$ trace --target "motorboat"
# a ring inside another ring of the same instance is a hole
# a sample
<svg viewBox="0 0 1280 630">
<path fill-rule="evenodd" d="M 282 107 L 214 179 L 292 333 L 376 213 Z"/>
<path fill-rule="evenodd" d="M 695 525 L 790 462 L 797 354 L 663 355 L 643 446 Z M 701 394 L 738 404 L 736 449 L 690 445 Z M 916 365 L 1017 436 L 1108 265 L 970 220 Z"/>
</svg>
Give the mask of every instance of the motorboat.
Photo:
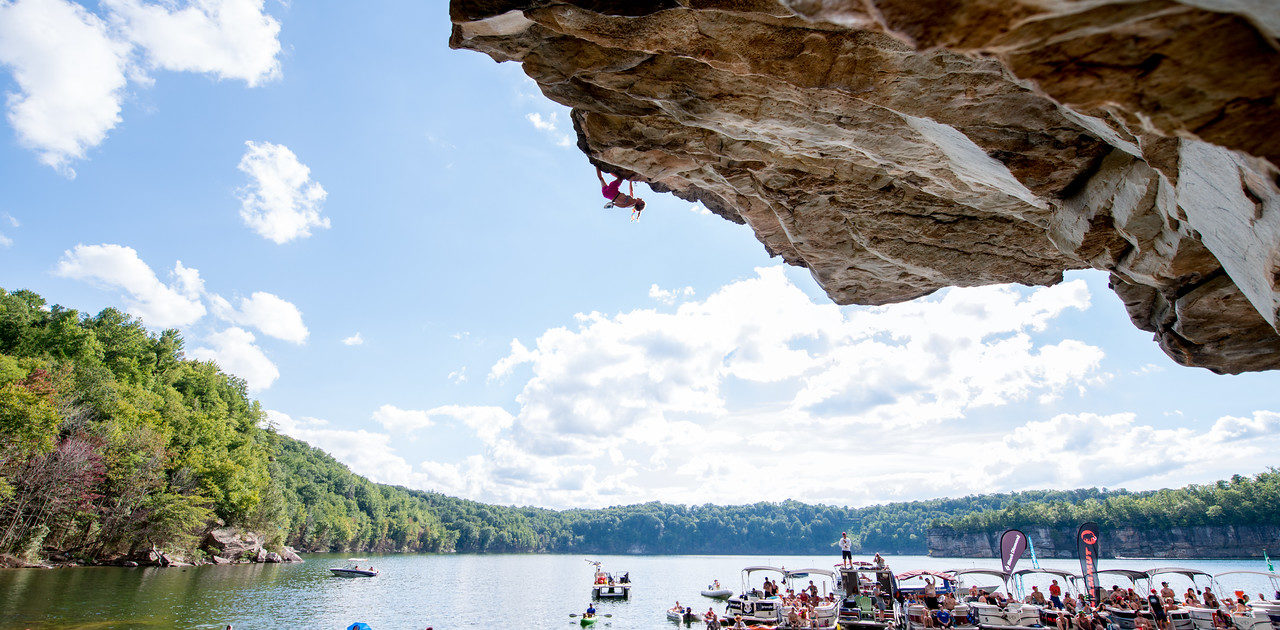
<svg viewBox="0 0 1280 630">
<path fill-rule="evenodd" d="M 935 594 L 940 598 L 949 593 L 955 595 L 958 588 L 958 581 L 954 573 L 925 570 L 915 570 L 897 574 L 898 592 L 908 596 L 915 595 L 918 601 L 924 595 L 928 582 L 932 581 Z M 906 606 L 906 622 L 910 628 L 925 628 L 925 617 L 933 614 L 924 603 L 911 603 Z M 957 605 L 956 610 L 950 612 L 953 616 L 953 624 L 973 626 L 968 622 L 968 605 L 962 603 Z"/>
<path fill-rule="evenodd" d="M 726 603 L 726 617 L 731 619 L 740 615 L 746 625 L 779 625 L 782 621 L 783 605 L 782 598 L 776 595 L 766 596 L 762 588 L 751 587 L 752 577 L 758 574 L 764 574 L 767 580 L 769 574 L 776 574 L 781 578 L 785 578 L 788 571 L 779 567 L 758 565 L 745 567 L 742 571 L 742 590 L 740 595 L 729 597 Z"/>
<path fill-rule="evenodd" d="M 783 605 L 781 628 L 792 628 L 790 621 L 793 617 L 803 619 L 798 627 L 809 628 L 836 628 L 841 598 L 834 593 L 837 580 L 835 572 L 830 570 L 817 568 L 808 568 L 785 571 L 784 584 L 790 591 L 794 591 L 798 594 L 804 591 L 810 593 L 809 604 Z"/>
<path fill-rule="evenodd" d="M 1269 572 L 1242 570 L 1220 573 L 1214 576 L 1215 581 L 1224 576 L 1233 576 L 1250 575 L 1266 577 L 1274 594 L 1273 599 L 1269 600 L 1262 597 L 1256 600 L 1252 600 L 1247 604 L 1253 613 L 1249 615 L 1233 614 L 1231 618 L 1234 626 L 1241 630 L 1267 630 L 1261 626 L 1260 621 L 1264 616 L 1272 629 L 1280 629 L 1280 574 Z"/>
<path fill-rule="evenodd" d="M 836 565 L 843 594 L 837 614 L 837 623 L 842 630 L 886 630 L 906 627 L 906 618 L 897 605 L 898 583 L 896 577 L 887 566 L 860 562 L 858 563 Z"/>
<path fill-rule="evenodd" d="M 1214 614 L 1216 610 L 1205 607 L 1185 605 L 1185 602 L 1165 610 L 1171 630 L 1214 630 Z M 1187 578 L 1192 587 L 1198 589 L 1201 585 L 1196 579 L 1202 580 L 1205 586 L 1216 586 L 1213 576 L 1208 573 L 1199 570 L 1176 567 L 1163 567 L 1146 571 L 1149 586 L 1154 587 L 1157 576 L 1176 575 Z"/>
<path fill-rule="evenodd" d="M 976 627 L 984 629 L 995 628 L 1002 630 L 1026 630 L 1040 627 L 1040 607 L 1018 602 L 1016 597 L 1009 593 L 1003 606 L 978 602 L 967 602 L 965 611 L 963 627 Z M 999 569 L 971 568 L 952 571 L 960 585 L 967 576 L 981 576 L 999 579 L 1002 584 L 1005 574 Z M 999 587 L 985 587 L 981 590 L 997 593 Z M 956 622 L 961 624 L 959 614 Z"/>
<path fill-rule="evenodd" d="M 592 584 L 592 597 L 598 599 L 628 599 L 632 585 L 628 571 L 616 577 L 612 574 L 604 571 L 601 567 L 601 563 L 596 561 L 587 561 L 594 566 L 594 572 Z"/>
<path fill-rule="evenodd" d="M 366 561 L 362 558 L 351 558 L 347 566 L 339 568 L 338 567 L 330 568 L 332 575 L 342 577 L 373 577 L 379 574 L 371 565 L 366 569 L 361 569 L 357 563 Z"/>
<path fill-rule="evenodd" d="M 1026 582 L 1028 577 L 1039 575 L 1047 575 L 1062 581 L 1059 585 L 1063 592 L 1074 597 L 1079 593 L 1078 584 L 1082 581 L 1082 577 L 1070 571 L 1058 569 L 1036 567 L 1015 571 L 1011 577 L 1019 600 L 1023 602 L 1024 609 L 1029 605 L 1036 606 L 1039 612 L 1039 624 L 1046 627 L 1055 627 L 1060 616 L 1067 614 L 1065 610 L 1054 607 L 1048 592 L 1048 585 L 1042 593 L 1045 598 L 1045 604 L 1040 604 L 1034 601 L 1030 604 L 1025 604 L 1028 596 L 1034 595 L 1036 586 L 1029 593 L 1026 589 Z"/>
</svg>

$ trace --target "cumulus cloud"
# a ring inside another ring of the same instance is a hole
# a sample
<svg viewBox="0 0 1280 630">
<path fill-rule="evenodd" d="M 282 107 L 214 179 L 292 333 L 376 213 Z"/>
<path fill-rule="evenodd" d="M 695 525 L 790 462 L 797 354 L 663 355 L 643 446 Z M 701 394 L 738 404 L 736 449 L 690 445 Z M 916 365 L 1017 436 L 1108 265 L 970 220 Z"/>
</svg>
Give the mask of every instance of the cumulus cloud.
<svg viewBox="0 0 1280 630">
<path fill-rule="evenodd" d="M 934 430 L 983 409 L 1036 399 L 1047 393 L 1064 395 L 1099 383 L 1101 350 L 1074 339 L 1038 343 L 1033 336 L 1065 311 L 1089 308 L 1090 294 L 1081 280 L 1047 288 L 992 287 L 945 291 L 922 301 L 883 307 L 842 307 L 814 301 L 788 280 L 782 267 L 771 267 L 695 301 L 691 291 L 651 288 L 654 299 L 687 298 L 671 313 L 643 309 L 611 315 L 588 313 L 576 316 L 576 326 L 547 329 L 531 346 L 513 339 L 509 353 L 494 363 L 489 379 L 511 378 L 520 367 L 530 372 L 514 402 L 518 409 L 455 406 L 426 412 L 462 419 L 487 446 L 482 458 L 429 465 L 436 479 L 464 479 L 467 495 L 493 501 L 568 506 L 652 500 L 699 501 L 713 495 L 720 501 L 780 500 L 791 497 L 848 504 L 930 484 L 931 492 L 968 492 L 968 481 L 927 455 L 948 445 L 931 443 Z M 795 462 L 820 461 L 835 452 L 858 452 L 863 457 L 893 457 L 868 468 L 867 487 L 851 488 L 821 472 L 796 471 Z M 763 488 L 742 486 L 740 472 L 746 470 L 778 482 Z M 920 454 L 900 448 L 907 435 L 920 445 Z"/>
<path fill-rule="evenodd" d="M 689 209 L 692 213 L 703 215 L 709 215 L 713 214 L 709 209 L 698 203 L 694 203 Z"/>
<path fill-rule="evenodd" d="M 247 149 L 238 166 L 239 170 L 249 176 L 250 184 L 239 192 L 242 203 L 241 216 L 245 223 L 260 235 L 278 244 L 309 236 L 313 228 L 327 229 L 330 225 L 329 219 L 321 215 L 322 205 L 327 193 L 319 183 L 311 181 L 309 168 L 301 163 L 295 154 L 285 146 L 270 143 L 247 141 Z"/>
<path fill-rule="evenodd" d="M 16 228 L 20 227 L 21 224 L 18 219 L 7 213 L 3 213 L 0 217 L 4 219 L 11 227 Z"/>
<path fill-rule="evenodd" d="M 57 275 L 78 280 L 86 280 L 105 287 L 122 290 L 127 312 L 142 319 L 148 325 L 163 328 L 175 327 L 191 324 L 205 315 L 206 309 L 196 292 L 202 286 L 197 270 L 185 268 L 179 260 L 173 271 L 175 281 L 171 284 L 162 283 L 153 271 L 132 248 L 113 244 L 78 245 L 72 250 L 66 251 L 54 270 Z"/>
<path fill-rule="evenodd" d="M 131 45 L 113 37 L 104 21 L 77 4 L 66 0 L 18 0 L 0 3 L 0 63 L 10 69 L 19 92 L 7 95 L 7 117 L 23 146 L 38 153 L 40 161 L 72 177 L 69 162 L 84 157 L 87 150 L 101 143 L 108 132 L 120 122 L 121 103 L 127 82 Z"/>
<path fill-rule="evenodd" d="M 401 409 L 392 405 L 384 404 L 372 414 L 372 418 L 386 429 L 404 432 L 410 432 L 433 425 L 426 411 Z"/>
<path fill-rule="evenodd" d="M 694 289 L 688 286 L 678 289 L 672 289 L 668 290 L 660 288 L 656 283 L 649 288 L 648 295 L 650 298 L 665 304 L 672 305 L 679 299 L 692 297 L 695 293 Z"/>
<path fill-rule="evenodd" d="M 19 92 L 7 95 L 7 117 L 22 145 L 36 152 L 42 162 L 70 177 L 75 175 L 69 164 L 85 157 L 87 151 L 103 142 L 108 134 L 121 120 L 122 103 L 130 81 L 149 84 L 148 70 L 157 69 L 211 73 L 221 78 L 238 78 L 253 86 L 279 75 L 279 23 L 264 12 L 262 0 L 197 0 L 186 2 L 145 3 L 138 0 L 108 0 L 102 4 L 102 17 L 69 0 L 15 0 L 0 3 L 0 64 L 11 70 Z"/>
<path fill-rule="evenodd" d="M 561 132 L 558 125 L 558 117 L 557 113 L 553 112 L 546 116 L 536 112 L 526 114 L 526 119 L 537 129 L 546 133 L 555 139 L 558 146 L 568 147 L 574 145 L 574 140 L 571 135 Z"/>
<path fill-rule="evenodd" d="M 254 293 L 248 298 L 240 298 L 236 307 L 224 298 L 215 295 L 210 297 L 216 315 L 229 322 L 240 325 L 252 327 L 269 336 L 298 344 L 303 344 L 309 335 L 309 331 L 303 321 L 301 311 L 293 304 L 273 294 L 259 291 Z"/>
<path fill-rule="evenodd" d="M 345 345 L 350 346 L 355 346 L 362 345 L 364 342 L 363 338 L 360 332 L 356 332 L 354 335 L 344 338 L 340 341 Z"/>
<path fill-rule="evenodd" d="M 0 247 L 9 247 L 13 245 L 13 240 L 5 235 L 4 233 L 0 232 Z"/>
<path fill-rule="evenodd" d="M 466 367 L 463 367 L 451 372 L 447 376 L 448 380 L 456 385 L 467 381 Z"/>
<path fill-rule="evenodd" d="M 142 47 L 150 64 L 157 69 L 210 73 L 222 79 L 242 79 L 251 87 L 280 76 L 280 66 L 277 56 L 281 49 L 278 39 L 280 23 L 265 12 L 263 0 L 197 0 L 186 2 L 179 9 L 176 3 L 153 4 L 134 0 L 105 0 L 104 4 L 129 40 Z"/>
<path fill-rule="evenodd" d="M 199 347 L 189 352 L 193 359 L 213 361 L 224 371 L 242 378 L 250 391 L 261 391 L 271 386 L 279 376 L 278 368 L 255 343 L 255 338 L 253 334 L 239 327 L 233 327 L 210 335 L 205 340 L 208 345 Z"/>
<path fill-rule="evenodd" d="M 376 482 L 423 488 L 432 488 L 436 486 L 431 475 L 417 471 L 402 457 L 395 454 L 391 434 L 363 430 L 348 430 L 332 428 L 327 421 L 308 417 L 294 418 L 285 413 L 274 410 L 266 410 L 267 420 L 278 432 L 304 441 L 327 452 L 350 467 L 352 471 L 365 476 Z"/>
</svg>

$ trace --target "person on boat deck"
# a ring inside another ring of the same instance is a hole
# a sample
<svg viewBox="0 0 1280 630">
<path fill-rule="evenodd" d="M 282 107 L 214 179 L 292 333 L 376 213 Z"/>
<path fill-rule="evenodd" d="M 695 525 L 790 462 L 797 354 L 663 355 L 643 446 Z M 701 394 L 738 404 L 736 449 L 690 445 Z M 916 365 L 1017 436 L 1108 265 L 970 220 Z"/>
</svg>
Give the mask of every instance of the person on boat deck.
<svg viewBox="0 0 1280 630">
<path fill-rule="evenodd" d="M 1162 582 L 1162 587 L 1160 590 L 1160 597 L 1165 600 L 1170 599 L 1176 598 L 1176 593 L 1170 587 L 1168 582 Z"/>
<path fill-rule="evenodd" d="M 1062 601 L 1062 609 L 1066 610 L 1069 613 L 1074 613 L 1076 608 L 1076 602 L 1069 592 Z"/>
<path fill-rule="evenodd" d="M 624 584 L 629 584 L 630 582 L 629 575 L 629 571 L 625 572 L 619 580 L 619 583 Z"/>
<path fill-rule="evenodd" d="M 597 167 L 596 172 L 601 185 L 601 190 L 604 197 L 610 201 L 613 206 L 621 208 L 634 208 L 631 218 L 636 221 L 645 207 L 645 202 L 641 199 L 632 196 L 634 192 L 632 183 L 628 179 L 629 194 L 624 194 L 619 190 L 624 178 L 618 175 L 613 182 L 606 184 L 602 171 Z"/>
<path fill-rule="evenodd" d="M 877 552 L 874 556 L 873 561 L 876 567 L 880 567 L 881 568 L 885 566 L 885 561 L 881 555 Z"/>
<path fill-rule="evenodd" d="M 965 602 L 974 602 L 978 601 L 979 595 L 979 588 L 975 585 L 971 585 L 969 589 L 968 595 Z"/>
<path fill-rule="evenodd" d="M 1055 608 L 1059 609 L 1063 608 L 1061 597 L 1062 592 L 1061 588 L 1056 579 L 1053 579 L 1048 589 L 1049 593 L 1049 598 Z"/>
<path fill-rule="evenodd" d="M 1192 588 L 1188 588 L 1184 596 L 1184 603 L 1189 606 L 1199 606 L 1200 604 L 1199 599 L 1196 593 Z"/>
<path fill-rule="evenodd" d="M 928 577 L 924 578 L 923 596 L 925 605 L 931 610 L 936 610 L 938 607 L 938 601 L 936 593 L 936 585 L 932 578 Z"/>
<path fill-rule="evenodd" d="M 852 546 L 851 540 L 847 537 L 847 532 L 842 532 L 842 536 L 838 543 L 841 550 L 842 562 L 842 566 L 850 566 L 852 562 L 851 546 Z"/>
<path fill-rule="evenodd" d="M 1165 630 L 1167 621 L 1167 617 L 1162 599 L 1157 594 L 1154 588 L 1151 592 L 1147 599 L 1150 610 L 1155 619 L 1157 627 L 1161 630 Z"/>
<path fill-rule="evenodd" d="M 672 608 L 671 610 L 677 612 L 683 612 L 684 608 L 677 599 L 675 604 Z"/>
<path fill-rule="evenodd" d="M 735 624 L 731 627 L 735 630 L 748 630 L 748 626 L 745 624 L 741 615 L 735 615 Z"/>
<path fill-rule="evenodd" d="M 818 588 L 811 579 L 807 588 L 810 593 L 811 599 L 818 598 Z"/>
<path fill-rule="evenodd" d="M 591 618 L 595 617 L 596 613 L 596 609 L 594 608 L 593 604 L 589 603 L 583 618 Z"/>
<path fill-rule="evenodd" d="M 1220 607 L 1220 603 L 1209 586 L 1204 589 L 1204 604 L 1206 608 L 1216 609 Z"/>
<path fill-rule="evenodd" d="M 718 619 L 717 615 L 712 607 L 709 607 L 707 612 L 703 614 L 703 619 L 708 628 L 714 627 L 718 627 Z"/>
<path fill-rule="evenodd" d="M 1047 601 L 1043 593 L 1039 590 L 1037 586 L 1033 586 L 1031 595 L 1030 596 L 1032 604 L 1043 606 L 1047 604 Z"/>
</svg>

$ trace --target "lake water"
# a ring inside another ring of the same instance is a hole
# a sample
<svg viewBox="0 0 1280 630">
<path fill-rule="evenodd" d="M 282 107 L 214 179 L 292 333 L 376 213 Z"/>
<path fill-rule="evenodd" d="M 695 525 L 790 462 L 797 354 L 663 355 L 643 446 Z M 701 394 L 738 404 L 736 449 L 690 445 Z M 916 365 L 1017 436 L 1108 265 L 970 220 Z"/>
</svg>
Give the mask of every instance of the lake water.
<svg viewBox="0 0 1280 630">
<path fill-rule="evenodd" d="M 392 555 L 367 557 L 382 573 L 374 578 L 351 579 L 332 577 L 327 569 L 345 565 L 346 555 L 309 554 L 305 564 L 212 566 L 181 568 L 115 568 L 107 567 L 0 571 L 0 628 L 60 629 L 65 628 L 222 628 L 231 623 L 237 630 L 290 629 L 339 629 L 361 620 L 376 630 L 482 628 L 559 629 L 579 627 L 569 614 L 583 612 L 589 600 L 592 568 L 580 555 Z M 698 594 L 713 579 L 739 591 L 741 568 L 754 564 L 830 568 L 838 559 L 833 556 L 596 556 L 610 572 L 629 571 L 635 584 L 630 601 L 597 603 L 598 611 L 614 615 L 594 626 L 611 630 L 675 628 L 663 616 L 676 599 L 702 613 L 712 604 L 720 614 L 725 607 Z M 1232 570 L 1266 570 L 1261 561 L 1103 560 L 1100 568 L 1147 568 L 1175 565 L 1216 573 Z M 889 556 L 894 571 L 999 566 L 996 560 Z M 1231 575 L 1230 590 L 1243 589 L 1253 597 L 1269 588 L 1264 577 Z M 1045 560 L 1042 566 L 1079 571 L 1075 560 Z M 1184 578 L 1173 578 L 1171 584 L 1180 594 L 1187 586 Z M 1018 567 L 1030 567 L 1028 557 Z M 1115 581 L 1102 579 L 1104 587 Z"/>
</svg>

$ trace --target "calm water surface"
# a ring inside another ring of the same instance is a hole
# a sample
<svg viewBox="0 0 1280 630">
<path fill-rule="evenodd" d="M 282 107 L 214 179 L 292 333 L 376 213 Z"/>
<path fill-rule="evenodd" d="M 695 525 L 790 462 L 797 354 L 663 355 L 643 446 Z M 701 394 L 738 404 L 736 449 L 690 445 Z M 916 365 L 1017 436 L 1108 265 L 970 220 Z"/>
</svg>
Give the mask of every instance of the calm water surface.
<svg viewBox="0 0 1280 630">
<path fill-rule="evenodd" d="M 341 629 L 356 621 L 368 622 L 375 630 L 480 628 L 567 629 L 578 627 L 568 614 L 582 612 L 589 600 L 592 569 L 581 555 L 407 555 L 367 556 L 382 574 L 372 579 L 333 578 L 327 569 L 345 565 L 346 555 L 309 554 L 305 564 L 214 566 L 184 568 L 82 568 L 0 571 L 0 628 L 62 629 L 197 628 L 220 630 L 230 623 L 237 629 Z M 836 556 L 598 556 L 608 571 L 630 571 L 635 585 L 629 602 L 599 602 L 598 611 L 615 615 L 594 627 L 614 630 L 673 628 L 664 613 L 677 600 L 703 613 L 712 604 L 720 614 L 724 607 L 697 594 L 713 578 L 738 591 L 740 569 L 752 564 L 831 568 Z M 1178 565 L 1214 573 L 1237 569 L 1265 570 L 1261 561 L 1161 561 L 1104 560 L 1100 568 L 1137 568 Z M 888 557 L 895 571 L 925 568 L 999 567 L 996 560 Z M 1233 590 L 1241 587 L 1253 596 L 1269 588 L 1264 578 L 1236 580 L 1225 584 Z M 1079 571 L 1077 560 L 1045 560 L 1041 565 Z M 1171 585 L 1180 593 L 1187 587 L 1184 579 L 1173 577 Z M 1031 566 L 1025 558 L 1019 568 Z"/>
</svg>

